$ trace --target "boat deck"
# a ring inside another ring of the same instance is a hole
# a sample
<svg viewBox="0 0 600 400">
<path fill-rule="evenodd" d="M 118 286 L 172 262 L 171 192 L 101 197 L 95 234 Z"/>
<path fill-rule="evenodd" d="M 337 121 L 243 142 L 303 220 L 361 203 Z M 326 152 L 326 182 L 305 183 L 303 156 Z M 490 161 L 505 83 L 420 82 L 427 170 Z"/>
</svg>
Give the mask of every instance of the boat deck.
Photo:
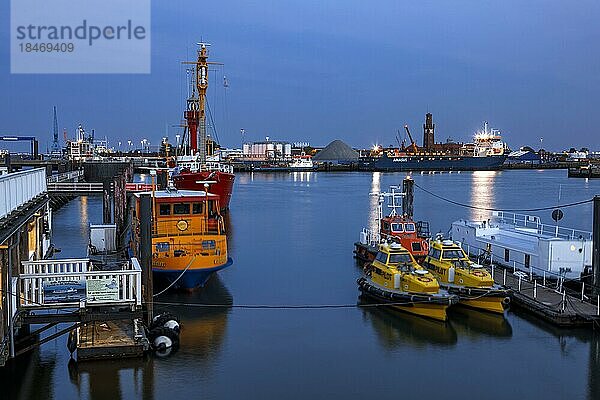
<svg viewBox="0 0 600 400">
<path fill-rule="evenodd" d="M 489 234 L 478 236 L 482 241 L 495 244 L 500 244 L 504 247 L 526 252 L 532 254 L 538 253 L 538 240 L 536 237 L 518 232 L 511 234 L 511 231 L 503 231 L 500 233 Z"/>
</svg>

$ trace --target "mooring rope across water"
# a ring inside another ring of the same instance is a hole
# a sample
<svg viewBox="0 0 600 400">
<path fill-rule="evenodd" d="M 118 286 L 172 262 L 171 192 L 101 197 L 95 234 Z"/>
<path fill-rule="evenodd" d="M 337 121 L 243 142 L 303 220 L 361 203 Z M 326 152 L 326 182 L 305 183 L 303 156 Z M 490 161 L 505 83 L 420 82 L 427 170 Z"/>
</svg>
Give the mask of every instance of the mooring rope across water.
<svg viewBox="0 0 600 400">
<path fill-rule="evenodd" d="M 576 206 L 584 204 L 593 202 L 593 199 L 589 199 L 575 202 L 558 205 L 543 207 L 527 209 L 502 209 L 482 207 L 458 202 L 459 201 L 452 200 L 432 192 L 420 186 L 416 183 L 413 185 L 418 188 L 424 192 L 434 197 L 446 202 L 459 206 L 472 209 L 487 211 L 494 211 L 517 212 L 531 212 L 551 210 Z"/>
</svg>

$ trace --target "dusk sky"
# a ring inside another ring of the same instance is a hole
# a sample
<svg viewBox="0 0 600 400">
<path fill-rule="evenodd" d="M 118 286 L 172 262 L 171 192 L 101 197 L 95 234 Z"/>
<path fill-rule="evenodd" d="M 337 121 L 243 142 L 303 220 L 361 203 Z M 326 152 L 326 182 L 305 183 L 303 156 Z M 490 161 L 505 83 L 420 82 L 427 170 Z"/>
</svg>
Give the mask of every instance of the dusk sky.
<svg viewBox="0 0 600 400">
<path fill-rule="evenodd" d="M 202 39 L 212 44 L 210 58 L 226 65 L 212 73 L 209 101 L 222 145 L 240 147 L 240 129 L 245 128 L 247 140 L 262 140 L 266 136 L 287 141 L 306 141 L 318 147 L 340 138 L 355 147 L 395 144 L 395 131 L 408 123 L 420 145 L 425 112 L 433 112 L 437 142 L 450 138 L 468 142 L 484 120 L 502 131 L 504 138 L 513 149 L 526 145 L 554 150 L 585 146 L 600 151 L 600 1 L 152 1 L 152 73 L 148 75 L 10 75 L 9 1 L 3 1 L 0 6 L 0 134 L 38 135 L 41 149 L 51 140 L 52 106 L 57 105 L 62 140 L 63 127 L 72 137 L 79 122 L 89 129 L 95 128 L 97 138 L 107 136 L 112 145 L 130 139 L 139 145 L 139 140 L 147 137 L 155 145 L 165 135 L 165 127 L 180 123 L 186 96 L 185 73 L 180 61 L 195 58 L 195 43 Z M 230 88 L 223 89 L 223 69 Z M 172 142 L 177 129 L 168 127 Z"/>
</svg>

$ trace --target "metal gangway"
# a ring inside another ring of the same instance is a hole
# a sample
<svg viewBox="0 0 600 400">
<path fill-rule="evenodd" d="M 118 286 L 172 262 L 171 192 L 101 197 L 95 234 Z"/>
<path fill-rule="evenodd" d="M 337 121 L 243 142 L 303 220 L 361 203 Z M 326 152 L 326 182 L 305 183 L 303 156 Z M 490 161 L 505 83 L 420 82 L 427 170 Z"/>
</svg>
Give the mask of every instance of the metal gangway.
<svg viewBox="0 0 600 400">
<path fill-rule="evenodd" d="M 102 264 L 97 264 L 87 257 L 80 259 L 56 259 L 21 262 L 18 276 L 10 278 L 11 286 L 9 306 L 9 324 L 11 329 L 10 348 L 10 357 L 25 353 L 33 348 L 71 331 L 86 323 L 98 321 L 133 320 L 142 316 L 142 271 L 139 261 L 135 258 L 124 260 L 107 268 Z M 74 323 L 67 327 L 43 338 L 25 348 L 16 349 L 15 344 L 20 344 L 13 337 L 14 332 L 23 325 L 45 324 L 29 336 L 34 337 L 60 323 Z"/>
</svg>

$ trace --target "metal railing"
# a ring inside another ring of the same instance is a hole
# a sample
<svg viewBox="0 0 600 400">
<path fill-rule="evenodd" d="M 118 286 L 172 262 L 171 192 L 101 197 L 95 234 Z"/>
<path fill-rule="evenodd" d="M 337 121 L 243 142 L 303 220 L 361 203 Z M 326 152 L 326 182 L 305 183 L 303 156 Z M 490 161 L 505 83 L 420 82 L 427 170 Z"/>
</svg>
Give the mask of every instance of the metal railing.
<svg viewBox="0 0 600 400">
<path fill-rule="evenodd" d="M 535 229 L 535 233 L 548 236 L 573 240 L 576 239 L 592 240 L 592 233 L 588 231 L 580 230 L 542 223 L 539 217 L 535 216 L 499 211 L 494 211 L 492 214 L 492 220 L 498 222 L 513 225 L 518 228 Z"/>
<path fill-rule="evenodd" d="M 100 182 L 94 182 L 90 183 L 86 182 L 57 182 L 55 183 L 48 183 L 47 188 L 48 192 L 62 192 L 66 193 L 71 192 L 80 193 L 84 192 L 95 193 L 103 193 L 103 184 Z"/>
<path fill-rule="evenodd" d="M 84 173 L 83 172 L 82 170 L 77 170 L 75 171 L 71 171 L 60 174 L 54 175 L 47 177 L 47 183 L 55 183 L 62 182 L 77 178 L 82 177 Z"/>
<path fill-rule="evenodd" d="M 218 256 L 226 253 L 226 241 L 225 236 L 217 237 L 212 237 L 204 238 L 204 240 L 199 240 L 193 243 L 184 243 L 162 242 L 154 243 L 153 252 L 155 256 L 160 256 L 175 257 L 189 255 Z"/>
<path fill-rule="evenodd" d="M 224 163 L 212 161 L 208 161 L 204 163 L 202 163 L 196 160 L 191 161 L 178 161 L 178 166 L 181 168 L 189 168 L 190 172 L 205 171 L 217 171 L 227 173 L 233 173 L 234 171 L 232 165 Z"/>
<path fill-rule="evenodd" d="M 199 238 L 203 235 L 219 235 L 224 233 L 224 222 L 222 216 L 214 217 L 206 217 L 199 214 L 197 217 L 191 218 L 182 215 L 180 218 L 171 217 L 168 219 L 159 219 L 152 224 L 152 233 L 153 237 L 184 237 L 195 236 Z M 177 227 L 183 220 L 185 223 L 182 230 Z"/>
<path fill-rule="evenodd" d="M 565 281 L 562 277 L 553 283 L 549 283 L 546 279 L 546 272 L 542 277 L 535 275 L 527 274 L 521 270 L 517 271 L 515 269 L 511 272 L 512 276 L 507 281 L 507 273 L 510 268 L 491 264 L 489 268 L 492 277 L 496 282 L 495 275 L 496 269 L 500 269 L 502 276 L 502 283 L 505 287 L 510 279 L 516 282 L 511 287 L 513 291 L 524 294 L 537 301 L 538 297 L 538 291 L 545 290 L 558 295 L 560 300 L 555 305 L 559 306 L 563 313 L 567 305 L 573 301 L 570 299 L 576 299 L 582 303 L 586 303 L 595 308 L 593 313 L 592 308 L 588 306 L 588 314 L 593 315 L 600 316 L 600 295 L 590 297 L 586 295 L 586 284 L 582 280 L 580 292 L 568 288 L 563 285 Z M 544 296 L 546 306 L 552 306 L 547 303 L 548 295 Z"/>
<path fill-rule="evenodd" d="M 127 191 L 134 192 L 145 192 L 152 191 L 154 185 L 145 183 L 126 183 L 125 187 Z"/>
<path fill-rule="evenodd" d="M 0 176 L 0 219 L 4 218 L 17 209 L 47 191 L 46 176 L 45 167 L 35 169 L 11 173 Z"/>
<path fill-rule="evenodd" d="M 137 259 L 133 258 L 123 263 L 121 269 L 106 271 L 94 269 L 90 259 L 78 259 L 46 260 L 22 262 L 17 284 L 18 296 L 18 306 L 24 308 L 39 308 L 84 307 L 88 305 L 112 305 L 116 304 L 141 306 L 142 299 L 141 278 L 141 268 Z M 45 302 L 44 286 L 57 282 L 74 283 L 82 282 L 85 287 L 85 294 L 79 299 L 67 298 L 63 301 L 52 302 L 51 304 Z M 102 280 L 110 280 L 115 282 L 117 286 L 113 296 L 96 300 L 88 298 L 90 281 L 99 281 Z"/>
</svg>

